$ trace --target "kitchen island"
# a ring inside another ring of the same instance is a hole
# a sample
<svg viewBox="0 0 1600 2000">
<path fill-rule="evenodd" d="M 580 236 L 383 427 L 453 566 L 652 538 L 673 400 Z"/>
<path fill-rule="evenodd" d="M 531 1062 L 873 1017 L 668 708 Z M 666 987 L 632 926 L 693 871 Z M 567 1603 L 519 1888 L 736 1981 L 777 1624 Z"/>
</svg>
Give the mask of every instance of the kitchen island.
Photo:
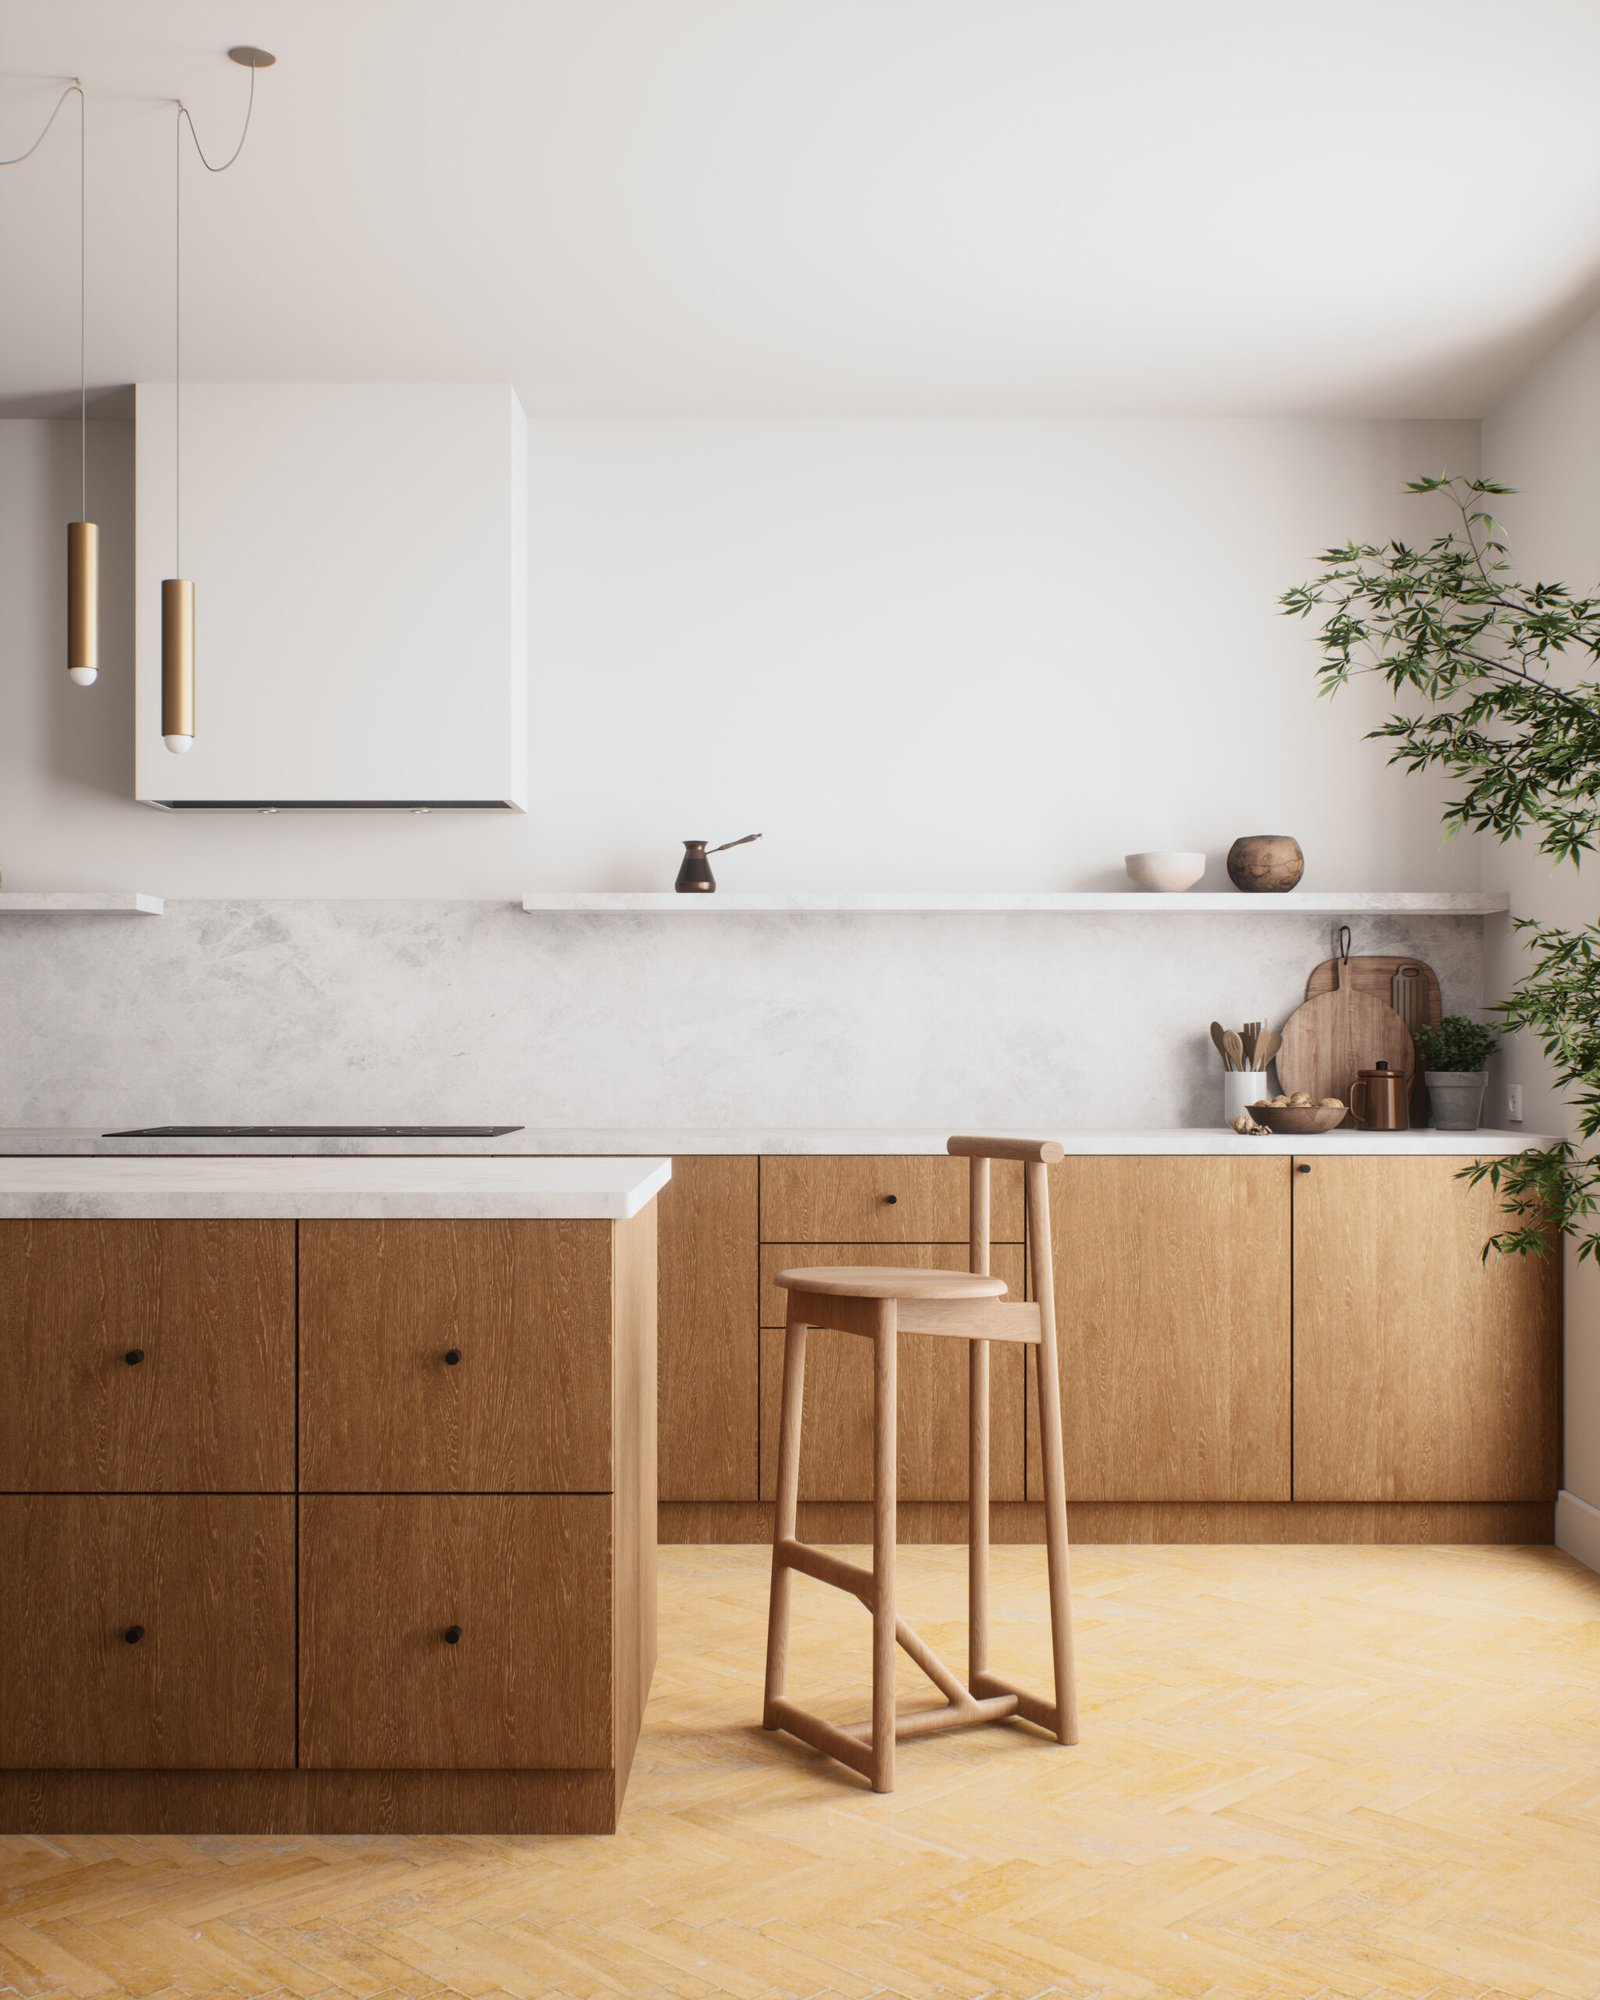
<svg viewBox="0 0 1600 2000">
<path fill-rule="evenodd" d="M 606 1832 L 616 1825 L 655 1660 L 656 1203 L 672 1172 L 665 1158 L 479 1160 L 94 1158 L 64 1154 L 0 1162 L 0 1339 L 11 1373 L 0 1415 L 0 1580 L 10 1639 L 0 1686 L 0 1831 Z"/>
</svg>

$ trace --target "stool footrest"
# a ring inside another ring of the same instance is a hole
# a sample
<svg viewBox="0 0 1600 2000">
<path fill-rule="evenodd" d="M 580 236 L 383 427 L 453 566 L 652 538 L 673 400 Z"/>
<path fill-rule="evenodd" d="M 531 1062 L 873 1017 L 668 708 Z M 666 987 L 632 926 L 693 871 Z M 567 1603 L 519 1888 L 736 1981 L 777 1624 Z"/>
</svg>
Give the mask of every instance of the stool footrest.
<svg viewBox="0 0 1600 2000">
<path fill-rule="evenodd" d="M 971 1677 L 973 1694 L 982 1697 L 1012 1697 L 1015 1702 L 1015 1714 L 1020 1718 L 1059 1736 L 1058 1707 L 1055 1702 L 1047 1702 L 1013 1685 L 998 1675 L 985 1671 Z"/>
<path fill-rule="evenodd" d="M 876 1587 L 872 1572 L 812 1545 L 790 1538 L 782 1538 L 775 1544 L 775 1557 L 779 1563 L 855 1596 L 870 1610 L 874 1606 Z"/>
<path fill-rule="evenodd" d="M 1016 1712 L 1017 1702 L 1015 1696 L 1003 1695 L 934 1707 L 897 1716 L 894 1733 L 897 1741 L 983 1725 L 1008 1719 Z M 847 1734 L 870 1744 L 873 1726 L 868 1721 L 848 1727 Z"/>
<path fill-rule="evenodd" d="M 870 1780 L 872 1761 L 870 1746 L 855 1737 L 781 1697 L 775 1697 L 767 1702 L 763 1725 L 769 1730 L 782 1729 L 821 1753 L 832 1757 Z"/>
</svg>

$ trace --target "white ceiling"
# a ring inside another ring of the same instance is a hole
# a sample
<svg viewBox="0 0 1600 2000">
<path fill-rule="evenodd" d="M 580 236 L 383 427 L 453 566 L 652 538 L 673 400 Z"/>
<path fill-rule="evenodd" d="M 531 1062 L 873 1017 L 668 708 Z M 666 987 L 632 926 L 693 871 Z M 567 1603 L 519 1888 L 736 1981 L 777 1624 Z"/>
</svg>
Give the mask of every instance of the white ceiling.
<svg viewBox="0 0 1600 2000">
<path fill-rule="evenodd" d="M 222 53 L 236 39 L 274 49 L 239 166 L 216 178 L 185 161 L 186 372 L 208 379 L 511 379 L 531 412 L 999 416 L 1097 411 L 1477 414 L 1600 298 L 1600 6 L 1589 0 L 994 0 L 0 0 L 0 154 L 21 150 L 50 105 L 50 78 L 80 72 L 90 95 L 90 380 L 102 386 L 171 375 L 173 108 L 183 93 L 213 154 L 233 146 L 248 80 Z M 76 381 L 77 148 L 69 109 L 31 162 L 0 174 L 0 409 L 39 407 Z"/>
</svg>

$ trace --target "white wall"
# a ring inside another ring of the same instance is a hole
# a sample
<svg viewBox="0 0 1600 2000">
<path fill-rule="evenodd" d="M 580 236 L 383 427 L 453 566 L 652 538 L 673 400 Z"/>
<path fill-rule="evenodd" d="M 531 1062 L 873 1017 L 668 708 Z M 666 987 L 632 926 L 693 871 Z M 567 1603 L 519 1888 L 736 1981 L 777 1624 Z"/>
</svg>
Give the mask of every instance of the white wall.
<svg viewBox="0 0 1600 2000">
<path fill-rule="evenodd" d="M 76 511 L 76 434 L 71 424 L 0 423 L 0 866 L 10 887 L 139 886 L 174 897 L 512 897 L 527 886 L 668 887 L 684 836 L 767 835 L 722 865 L 729 886 L 1095 887 L 1120 885 L 1126 850 L 1167 844 L 1208 850 L 1211 885 L 1237 832 L 1293 831 L 1308 853 L 1307 888 L 1469 886 L 1477 879 L 1469 848 L 1440 849 L 1436 791 L 1391 771 L 1361 733 L 1382 709 L 1371 687 L 1319 704 L 1308 631 L 1277 616 L 1274 601 L 1329 539 L 1427 529 L 1429 508 L 1397 491 L 1419 469 L 1475 470 L 1479 435 L 1474 423 L 1219 419 L 929 423 L 550 421 L 531 425 L 531 798 L 527 818 L 173 818 L 132 802 L 130 665 L 131 440 L 126 425 L 95 425 L 92 490 L 106 561 L 101 684 L 87 693 L 68 686 L 61 661 L 63 521 Z M 205 577 L 199 576 L 201 715 L 204 711 Z M 190 506 L 226 510 L 227 493 L 189 493 Z"/>
<path fill-rule="evenodd" d="M 1495 509 L 1506 524 L 1513 562 L 1525 580 L 1565 581 L 1576 593 L 1594 593 L 1600 574 L 1600 320 L 1590 319 L 1539 364 L 1483 421 L 1483 462 L 1486 473 L 1520 489 Z M 1565 1360 L 1566 1427 L 1563 1506 L 1558 1517 L 1558 1539 L 1600 1568 L 1600 1511 L 1600 1470 L 1600 1272 L 1569 1257 Z M 1573 929 L 1600 917 L 1600 864 L 1556 869 L 1528 847 L 1494 848 L 1484 843 L 1484 874 L 1509 885 L 1517 912 Z M 1572 1113 L 1555 1094 L 1540 1051 L 1520 1040 L 1502 1055 L 1502 1082 L 1523 1082 L 1528 1125 L 1570 1132 Z M 1485 972 L 1490 995 L 1506 991 L 1516 978 L 1522 947 L 1508 935 L 1490 952 Z"/>
</svg>

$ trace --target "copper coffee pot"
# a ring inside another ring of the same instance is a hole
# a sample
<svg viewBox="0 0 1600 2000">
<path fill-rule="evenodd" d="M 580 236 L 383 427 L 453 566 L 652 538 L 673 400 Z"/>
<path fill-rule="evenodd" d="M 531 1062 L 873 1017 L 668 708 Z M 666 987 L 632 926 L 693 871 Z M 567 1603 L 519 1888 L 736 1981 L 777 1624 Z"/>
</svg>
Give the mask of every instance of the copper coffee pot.
<svg viewBox="0 0 1600 2000">
<path fill-rule="evenodd" d="M 1409 1129 L 1409 1080 L 1405 1074 L 1391 1069 L 1387 1062 L 1379 1061 L 1374 1068 L 1359 1071 L 1349 1093 L 1351 1114 L 1358 1128 L 1375 1131 L 1404 1131 Z"/>
<path fill-rule="evenodd" d="M 685 853 L 674 886 L 678 893 L 715 893 L 716 883 L 706 856 L 762 839 L 760 832 L 750 835 L 710 848 L 705 840 L 684 840 Z"/>
</svg>

